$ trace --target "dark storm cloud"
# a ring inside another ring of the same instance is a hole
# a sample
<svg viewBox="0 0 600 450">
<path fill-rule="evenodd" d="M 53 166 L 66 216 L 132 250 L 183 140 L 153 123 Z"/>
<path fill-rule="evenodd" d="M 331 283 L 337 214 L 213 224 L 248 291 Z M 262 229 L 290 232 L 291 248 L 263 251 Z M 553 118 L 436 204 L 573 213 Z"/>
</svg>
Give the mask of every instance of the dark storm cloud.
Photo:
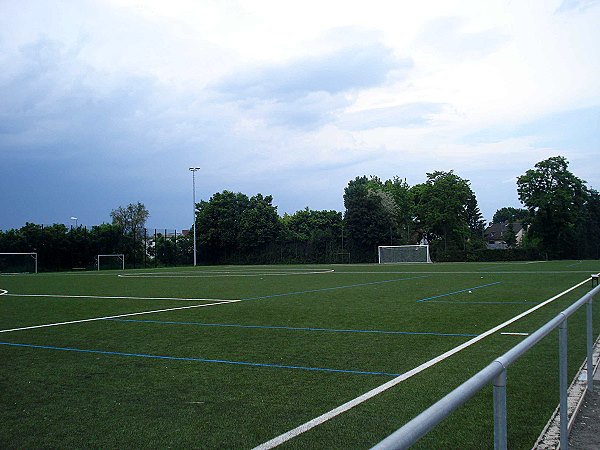
<svg viewBox="0 0 600 450">
<path fill-rule="evenodd" d="M 0 109 L 1 134 L 0 151 L 6 157 L 25 159 L 49 156 L 53 158 L 79 154 L 91 154 L 100 149 L 106 152 L 128 139 L 126 135 L 136 132 L 136 125 L 141 123 L 140 112 L 148 110 L 147 93 L 153 90 L 153 81 L 147 78 L 130 77 L 116 81 L 96 72 L 89 67 L 76 62 L 77 54 L 63 50 L 60 45 L 47 39 L 41 39 L 21 49 L 21 66 L 13 75 L 0 84 L 0 96 L 3 100 Z"/>
</svg>

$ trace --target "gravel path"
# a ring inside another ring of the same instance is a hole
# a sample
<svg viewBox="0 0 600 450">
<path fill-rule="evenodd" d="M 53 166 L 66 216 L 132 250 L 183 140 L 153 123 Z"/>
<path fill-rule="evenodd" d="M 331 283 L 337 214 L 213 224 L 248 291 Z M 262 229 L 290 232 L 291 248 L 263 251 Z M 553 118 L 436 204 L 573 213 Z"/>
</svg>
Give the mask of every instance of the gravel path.
<svg viewBox="0 0 600 450">
<path fill-rule="evenodd" d="M 594 379 L 594 390 L 584 401 L 584 403 L 578 415 L 570 435 L 570 448 L 573 450 L 585 450 L 600 449 L 600 370 L 597 370 Z"/>
</svg>

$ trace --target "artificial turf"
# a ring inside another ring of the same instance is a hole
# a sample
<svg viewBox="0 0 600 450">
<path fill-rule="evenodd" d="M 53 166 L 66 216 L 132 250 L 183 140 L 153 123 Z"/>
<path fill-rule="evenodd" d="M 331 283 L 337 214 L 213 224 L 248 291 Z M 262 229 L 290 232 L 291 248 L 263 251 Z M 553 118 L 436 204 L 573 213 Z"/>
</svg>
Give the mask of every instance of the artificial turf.
<svg viewBox="0 0 600 450">
<path fill-rule="evenodd" d="M 0 448 L 95 448 L 138 447 L 203 448 L 252 448 L 374 388 L 530 308 L 598 272 L 599 261 L 560 261 L 556 262 L 306 266 L 237 266 L 0 276 L 0 330 L 21 329 L 0 334 Z M 524 338 L 496 333 L 337 417 L 283 444 L 281 448 L 369 448 Z M 557 339 L 554 332 L 508 371 L 509 448 L 530 448 L 558 401 Z M 420 448 L 488 448 L 492 446 L 491 388 L 484 390 L 417 444 Z M 507 327 L 505 331 L 532 332 L 590 289 L 589 283 Z M 569 322 L 570 376 L 585 358 L 584 315 L 578 312 Z M 36 328 L 27 327 L 98 318 L 114 318 Z M 112 317 L 166 309 L 171 311 Z M 597 313 L 594 323 L 596 334 L 600 323 Z"/>
</svg>

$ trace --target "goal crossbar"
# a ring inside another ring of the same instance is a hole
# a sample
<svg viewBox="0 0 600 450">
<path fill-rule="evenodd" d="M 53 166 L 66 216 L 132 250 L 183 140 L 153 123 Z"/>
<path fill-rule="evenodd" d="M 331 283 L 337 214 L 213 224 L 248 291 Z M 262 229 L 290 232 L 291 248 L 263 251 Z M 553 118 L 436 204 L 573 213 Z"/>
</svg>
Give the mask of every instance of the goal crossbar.
<svg viewBox="0 0 600 450">
<path fill-rule="evenodd" d="M 429 245 L 402 245 L 398 246 L 378 246 L 378 260 L 379 264 L 417 263 L 431 263 L 429 251 Z"/>
</svg>

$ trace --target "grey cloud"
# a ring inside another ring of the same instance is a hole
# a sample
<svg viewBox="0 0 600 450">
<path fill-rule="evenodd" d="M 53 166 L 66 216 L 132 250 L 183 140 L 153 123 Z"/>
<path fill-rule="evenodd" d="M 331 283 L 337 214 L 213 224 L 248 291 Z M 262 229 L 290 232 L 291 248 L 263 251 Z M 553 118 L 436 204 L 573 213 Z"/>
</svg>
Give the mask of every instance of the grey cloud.
<svg viewBox="0 0 600 450">
<path fill-rule="evenodd" d="M 277 101 L 255 101 L 250 111 L 246 111 L 245 115 L 249 114 L 257 119 L 266 121 L 268 125 L 284 127 L 296 129 L 313 129 L 321 126 L 335 119 L 337 111 L 347 106 L 350 101 L 343 95 L 339 94 L 335 95 L 325 92 L 314 92 L 302 97 L 291 99 L 287 102 Z"/>
<path fill-rule="evenodd" d="M 332 53 L 295 60 L 287 64 L 255 69 L 239 73 L 215 86 L 215 90 L 220 96 L 261 117 L 270 124 L 294 127 L 308 127 L 317 126 L 332 118 L 339 109 L 348 106 L 349 100 L 346 94 L 382 85 L 394 78 L 404 76 L 413 66 L 411 59 L 401 59 L 394 55 L 392 50 L 379 43 L 370 43 L 359 46 L 343 48 Z"/>
<path fill-rule="evenodd" d="M 236 78 L 222 83 L 217 87 L 220 92 L 242 98 L 249 98 L 271 99 L 283 101 L 304 96 L 312 92 L 326 92 L 332 94 L 378 86 L 384 83 L 392 70 L 409 69 L 413 63 L 406 59 L 402 60 L 395 57 L 390 49 L 377 43 L 360 47 L 345 48 L 335 53 L 297 60 L 285 65 L 264 68 L 245 73 L 236 74 Z"/>
<path fill-rule="evenodd" d="M 371 109 L 369 110 L 346 114 L 340 119 L 339 123 L 340 127 L 348 129 L 358 130 L 384 127 L 409 127 L 422 125 L 430 121 L 432 116 L 443 111 L 445 105 L 440 103 L 422 102 L 417 102 L 397 106 Z"/>
</svg>

